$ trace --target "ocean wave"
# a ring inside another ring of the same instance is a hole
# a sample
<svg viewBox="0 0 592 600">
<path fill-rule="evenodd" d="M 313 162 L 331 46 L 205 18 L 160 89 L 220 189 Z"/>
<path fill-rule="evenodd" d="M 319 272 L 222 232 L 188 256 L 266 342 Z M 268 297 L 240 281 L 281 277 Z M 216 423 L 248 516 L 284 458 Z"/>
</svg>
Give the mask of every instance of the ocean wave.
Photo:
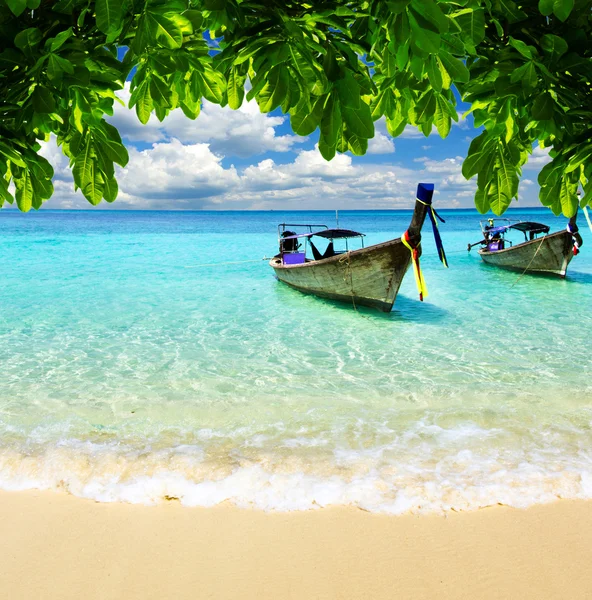
<svg viewBox="0 0 592 600">
<path fill-rule="evenodd" d="M 475 509 L 496 504 L 524 507 L 561 498 L 592 499 L 592 450 L 587 448 L 584 432 L 568 442 L 557 432 L 547 437 L 536 434 L 527 442 L 508 444 L 507 433 L 499 430 L 485 431 L 469 424 L 447 429 L 417 423 L 413 431 L 376 446 L 364 447 L 339 447 L 329 441 L 305 437 L 287 437 L 283 446 L 266 446 L 262 438 L 255 444 L 209 444 L 216 436 L 201 435 L 201 442 L 156 448 L 154 444 L 134 444 L 119 439 L 103 442 L 75 439 L 62 439 L 53 443 L 27 443 L 0 447 L 0 490 L 57 490 L 102 502 L 120 502 L 151 504 L 177 500 L 184 506 L 212 506 L 223 502 L 268 511 L 308 510 L 328 506 L 352 506 L 378 513 L 436 513 Z M 426 436 L 409 447 L 410 438 Z"/>
</svg>

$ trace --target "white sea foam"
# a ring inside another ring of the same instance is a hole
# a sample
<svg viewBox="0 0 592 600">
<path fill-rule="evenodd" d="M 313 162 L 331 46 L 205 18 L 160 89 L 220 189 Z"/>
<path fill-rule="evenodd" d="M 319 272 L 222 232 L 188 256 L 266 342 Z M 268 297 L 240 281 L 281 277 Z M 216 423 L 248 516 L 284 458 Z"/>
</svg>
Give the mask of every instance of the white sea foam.
<svg viewBox="0 0 592 600">
<path fill-rule="evenodd" d="M 436 444 L 424 441 L 409 450 L 409 435 L 393 436 L 391 442 L 369 448 L 326 448 L 329 442 L 303 437 L 287 438 L 282 449 L 262 448 L 242 444 L 211 448 L 202 444 L 183 444 L 155 449 L 155 443 L 140 446 L 120 441 L 107 443 L 63 438 L 54 444 L 26 444 L 19 449 L 0 447 L 0 488 L 7 490 L 54 489 L 103 502 L 121 502 L 153 504 L 175 499 L 185 506 L 211 506 L 228 501 L 238 506 L 277 511 L 305 510 L 332 505 L 352 505 L 369 511 L 396 514 L 408 512 L 422 513 L 470 510 L 499 503 L 520 508 L 561 498 L 592 499 L 592 450 L 573 447 L 571 453 L 560 447 L 521 443 L 509 448 L 483 444 L 483 440 L 500 435 L 499 431 L 487 431 L 469 423 L 446 429 L 417 422 L 411 432 L 440 440 Z M 471 438 L 475 443 L 469 448 L 458 447 Z M 200 439 L 217 437 L 200 435 Z"/>
</svg>

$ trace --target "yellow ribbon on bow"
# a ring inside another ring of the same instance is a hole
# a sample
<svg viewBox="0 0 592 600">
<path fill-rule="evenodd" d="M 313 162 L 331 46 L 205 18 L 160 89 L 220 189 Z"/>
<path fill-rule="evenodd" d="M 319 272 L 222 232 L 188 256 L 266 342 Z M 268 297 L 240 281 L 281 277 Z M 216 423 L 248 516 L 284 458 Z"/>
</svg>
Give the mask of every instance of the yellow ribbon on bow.
<svg viewBox="0 0 592 600">
<path fill-rule="evenodd" d="M 422 301 L 428 296 L 428 292 L 419 263 L 419 259 L 417 247 L 413 248 L 408 241 L 408 232 L 406 231 L 401 238 L 402 243 L 410 250 L 416 283 L 420 299 Z"/>
</svg>

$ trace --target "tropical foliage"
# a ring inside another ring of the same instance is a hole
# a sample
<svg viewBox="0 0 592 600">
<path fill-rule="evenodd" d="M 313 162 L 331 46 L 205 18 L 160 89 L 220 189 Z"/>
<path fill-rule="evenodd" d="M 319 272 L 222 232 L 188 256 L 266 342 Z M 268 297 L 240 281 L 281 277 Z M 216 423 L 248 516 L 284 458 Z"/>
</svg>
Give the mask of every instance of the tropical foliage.
<svg viewBox="0 0 592 600">
<path fill-rule="evenodd" d="M 549 148 L 552 159 L 540 172 L 540 202 L 557 213 L 574 214 L 582 188 L 581 206 L 592 202 L 592 0 L 307 0 L 37 0 L 0 0 L 0 204 L 14 201 L 9 184 L 14 181 L 16 201 L 21 211 L 37 208 L 52 194 L 52 167 L 38 152 L 41 142 L 54 133 L 63 152 L 69 157 L 75 184 L 92 204 L 117 197 L 114 163 L 124 167 L 129 157 L 117 130 L 105 121 L 126 79 L 131 79 L 131 104 L 143 124 L 153 112 L 160 121 L 178 106 L 191 120 L 199 116 L 202 98 L 237 110 L 245 99 L 255 98 L 262 113 L 280 109 L 289 116 L 293 132 L 305 136 L 320 130 L 319 150 L 328 161 L 338 152 L 365 153 L 376 120 L 384 116 L 391 136 L 398 136 L 409 123 L 429 136 L 434 126 L 443 138 L 450 132 L 458 97 L 471 104 L 475 125 L 483 129 L 472 143 L 462 169 L 466 178 L 477 177 L 476 205 L 480 211 L 501 214 L 517 196 L 521 170 L 536 143 Z M 118 60 L 118 49 L 127 48 L 123 60 Z"/>
</svg>

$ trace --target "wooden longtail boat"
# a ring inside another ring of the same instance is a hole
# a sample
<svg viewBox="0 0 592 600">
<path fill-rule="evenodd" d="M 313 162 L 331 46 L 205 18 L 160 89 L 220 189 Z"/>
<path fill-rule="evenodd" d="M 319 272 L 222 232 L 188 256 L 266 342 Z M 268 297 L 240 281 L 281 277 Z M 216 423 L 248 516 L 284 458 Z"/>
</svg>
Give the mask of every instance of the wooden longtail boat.
<svg viewBox="0 0 592 600">
<path fill-rule="evenodd" d="M 299 225 L 282 223 L 278 228 L 280 252 L 269 263 L 274 270 L 279 280 L 302 292 L 334 300 L 372 307 L 387 312 L 391 310 L 403 278 L 413 261 L 421 300 L 426 293 L 419 265 L 421 230 L 427 213 L 433 224 L 440 256 L 446 266 L 445 257 L 435 221 L 438 216 L 432 208 L 433 184 L 419 184 L 414 212 L 408 229 L 401 237 L 363 248 L 363 234 L 350 230 L 336 228 L 330 229 L 323 225 Z M 327 248 L 323 254 L 316 247 L 312 238 L 329 240 Z M 361 240 L 362 247 L 351 251 L 348 246 L 352 237 Z M 345 251 L 335 251 L 335 240 L 345 240 Z M 306 227 L 308 232 L 298 234 L 290 229 Z M 307 256 L 308 248 L 312 253 L 312 259 Z"/>
<path fill-rule="evenodd" d="M 477 245 L 482 244 L 479 254 L 484 262 L 501 268 L 528 273 L 535 273 L 552 274 L 565 277 L 568 266 L 573 257 L 579 253 L 582 242 L 574 216 L 570 219 L 566 230 L 549 234 L 549 226 L 533 222 L 512 221 L 508 219 L 491 219 L 481 222 L 481 227 L 484 237 L 481 241 L 469 245 L 468 250 Z M 510 231 L 518 231 L 524 234 L 525 241 L 514 245 L 506 236 Z"/>
</svg>

